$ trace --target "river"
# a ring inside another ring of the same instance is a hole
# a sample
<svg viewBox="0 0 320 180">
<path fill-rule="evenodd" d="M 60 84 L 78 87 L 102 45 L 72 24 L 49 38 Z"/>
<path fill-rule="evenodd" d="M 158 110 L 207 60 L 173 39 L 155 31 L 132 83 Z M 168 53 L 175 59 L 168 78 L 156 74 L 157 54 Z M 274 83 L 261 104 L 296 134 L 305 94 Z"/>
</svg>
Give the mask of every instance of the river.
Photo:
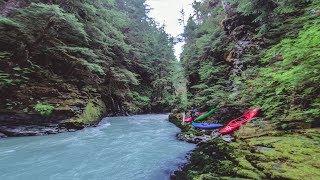
<svg viewBox="0 0 320 180">
<path fill-rule="evenodd" d="M 176 140 L 175 134 L 180 130 L 168 121 L 168 115 L 136 115 L 138 116 L 104 118 L 98 127 L 88 128 L 81 131 L 60 134 L 47 136 L 8 138 L 0 141 L 0 180 L 44 180 L 48 179 L 53 180 L 103 180 L 158 180 L 169 179 L 170 173 L 182 163 L 186 162 L 185 155 L 196 146 L 195 145 Z"/>
</svg>

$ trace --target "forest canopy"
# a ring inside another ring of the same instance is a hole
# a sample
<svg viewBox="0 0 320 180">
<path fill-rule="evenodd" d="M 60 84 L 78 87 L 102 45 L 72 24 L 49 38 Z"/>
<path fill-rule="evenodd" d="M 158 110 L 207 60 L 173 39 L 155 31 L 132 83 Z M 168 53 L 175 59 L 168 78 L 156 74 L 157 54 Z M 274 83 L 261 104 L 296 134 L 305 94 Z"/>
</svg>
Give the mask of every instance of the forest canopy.
<svg viewBox="0 0 320 180">
<path fill-rule="evenodd" d="M 176 88 L 172 74 L 176 74 L 178 66 L 173 50 L 173 38 L 166 33 L 163 27 L 156 23 L 148 14 L 149 9 L 144 0 L 94 0 L 26 0 L 20 1 L 14 0 L 2 1 L 0 3 L 0 42 L 1 46 L 0 53 L 1 62 L 0 77 L 1 94 L 8 94 L 6 99 L 1 101 L 1 108 L 7 108 L 24 109 L 40 100 L 55 104 L 53 98 L 33 93 L 27 95 L 32 98 L 18 97 L 7 92 L 21 90 L 21 86 L 44 86 L 51 89 L 52 83 L 62 83 L 66 85 L 68 90 L 75 88 L 79 95 L 72 98 L 80 99 L 77 96 L 84 96 L 86 100 L 98 94 L 105 103 L 109 111 L 122 113 L 129 112 L 143 112 L 168 110 L 175 106 L 175 101 L 180 101 L 175 98 Z"/>
</svg>

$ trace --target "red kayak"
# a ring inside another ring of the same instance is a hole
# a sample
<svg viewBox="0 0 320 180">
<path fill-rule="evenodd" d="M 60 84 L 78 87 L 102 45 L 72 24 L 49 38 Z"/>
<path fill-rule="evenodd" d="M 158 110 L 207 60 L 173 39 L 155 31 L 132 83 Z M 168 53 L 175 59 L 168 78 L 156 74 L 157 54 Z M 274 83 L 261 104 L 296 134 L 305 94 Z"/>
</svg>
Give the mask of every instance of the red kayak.
<svg viewBox="0 0 320 180">
<path fill-rule="evenodd" d="M 184 118 L 183 121 L 184 122 L 190 123 L 191 122 L 195 119 L 194 117 L 190 117 L 188 118 Z"/>
<path fill-rule="evenodd" d="M 255 108 L 247 111 L 240 117 L 236 119 L 230 121 L 229 123 L 219 130 L 219 133 L 223 135 L 230 134 L 240 129 L 240 127 L 249 122 L 253 119 L 259 115 L 260 110 L 259 108 Z"/>
<path fill-rule="evenodd" d="M 184 122 L 189 123 L 193 122 L 196 118 L 197 117 L 187 117 L 189 118 L 186 117 L 181 120 Z M 199 116 L 205 113 L 201 112 L 196 112 L 196 116 Z"/>
</svg>

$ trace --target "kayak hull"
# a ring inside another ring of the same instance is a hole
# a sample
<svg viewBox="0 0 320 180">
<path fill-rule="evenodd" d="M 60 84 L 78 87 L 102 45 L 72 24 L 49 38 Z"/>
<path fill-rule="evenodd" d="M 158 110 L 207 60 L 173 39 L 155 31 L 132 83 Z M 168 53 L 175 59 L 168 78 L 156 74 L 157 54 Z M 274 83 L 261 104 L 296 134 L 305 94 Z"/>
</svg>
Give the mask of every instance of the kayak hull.
<svg viewBox="0 0 320 180">
<path fill-rule="evenodd" d="M 214 114 L 216 111 L 216 109 L 213 109 L 208 112 L 201 115 L 194 120 L 196 121 L 203 121 Z"/>
<path fill-rule="evenodd" d="M 255 108 L 247 111 L 240 117 L 236 119 L 230 121 L 227 125 L 220 129 L 219 128 L 219 133 L 222 135 L 231 134 L 240 129 L 240 127 L 244 125 L 252 120 L 259 115 L 260 111 L 260 109 L 259 108 Z"/>
<path fill-rule="evenodd" d="M 222 127 L 223 126 L 222 124 L 210 123 L 194 123 L 193 121 L 192 126 L 198 129 L 211 130 L 217 129 Z"/>
<path fill-rule="evenodd" d="M 190 123 L 191 122 L 196 118 L 192 117 L 188 117 L 190 118 L 184 118 L 183 122 Z"/>
</svg>

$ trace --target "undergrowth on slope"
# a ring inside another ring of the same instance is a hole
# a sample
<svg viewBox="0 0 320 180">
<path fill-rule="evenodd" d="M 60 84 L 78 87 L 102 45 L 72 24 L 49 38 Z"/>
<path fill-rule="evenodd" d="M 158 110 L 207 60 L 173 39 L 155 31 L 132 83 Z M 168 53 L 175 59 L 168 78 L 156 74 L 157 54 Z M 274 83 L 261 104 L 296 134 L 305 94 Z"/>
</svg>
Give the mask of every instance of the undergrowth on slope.
<svg viewBox="0 0 320 180">
<path fill-rule="evenodd" d="M 35 111 L 36 111 L 43 116 L 46 116 L 47 117 L 51 115 L 54 109 L 54 106 L 50 104 L 46 103 L 39 103 L 41 102 L 37 103 L 34 107 Z"/>
</svg>

